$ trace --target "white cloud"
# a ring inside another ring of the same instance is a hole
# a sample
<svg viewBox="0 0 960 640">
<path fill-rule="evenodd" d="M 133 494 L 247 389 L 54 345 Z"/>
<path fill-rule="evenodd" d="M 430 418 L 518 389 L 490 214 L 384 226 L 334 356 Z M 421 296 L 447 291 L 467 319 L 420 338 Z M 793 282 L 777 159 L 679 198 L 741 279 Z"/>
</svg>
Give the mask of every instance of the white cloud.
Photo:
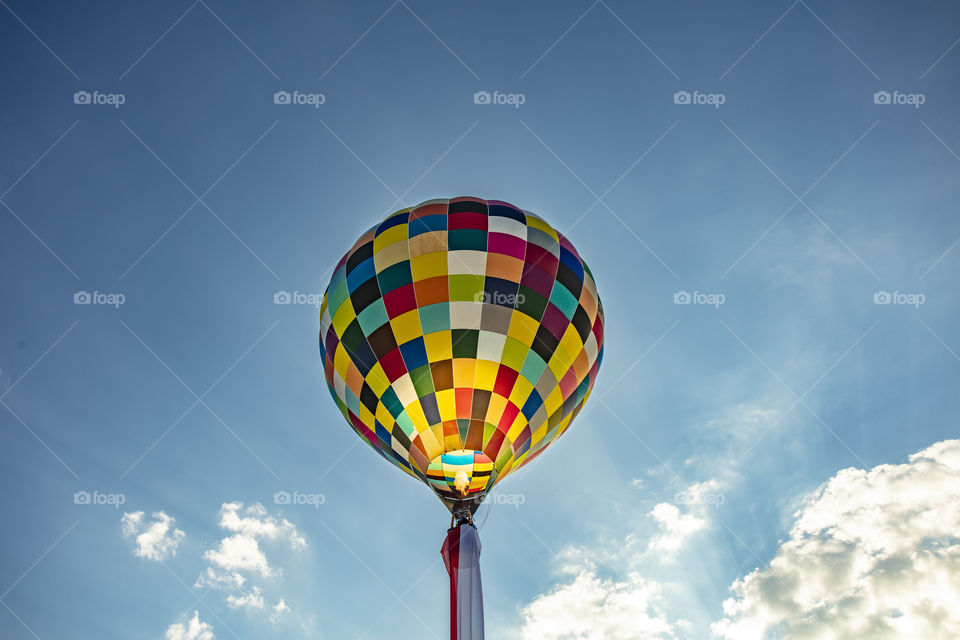
<svg viewBox="0 0 960 640">
<path fill-rule="evenodd" d="M 284 599 L 280 599 L 280 601 L 273 607 L 272 612 L 270 618 L 271 622 L 276 622 L 280 617 L 286 613 L 290 612 L 290 607 L 286 604 Z"/>
<path fill-rule="evenodd" d="M 521 637 L 525 640 L 640 640 L 674 637 L 674 627 L 657 608 L 661 586 L 654 581 L 645 579 L 637 573 L 630 573 L 622 580 L 602 579 L 592 569 L 584 569 L 572 581 L 537 597 L 521 611 L 524 619 Z"/>
<path fill-rule="evenodd" d="M 239 572 L 243 571 L 255 573 L 267 578 L 271 577 L 273 571 L 256 538 L 242 534 L 238 534 L 222 539 L 216 548 L 205 552 L 204 557 L 211 565 L 229 572 Z"/>
<path fill-rule="evenodd" d="M 132 537 L 142 526 L 145 513 L 142 511 L 124 513 L 121 519 L 122 532 L 125 537 Z"/>
<path fill-rule="evenodd" d="M 199 620 L 198 612 L 195 611 L 192 619 L 185 624 L 177 623 L 170 626 L 167 630 L 165 636 L 165 640 L 213 640 L 214 636 L 212 632 L 212 627 L 208 624 Z"/>
<path fill-rule="evenodd" d="M 264 507 L 258 503 L 245 508 L 241 502 L 232 502 L 221 505 L 219 526 L 223 529 L 232 533 L 219 541 L 215 547 L 206 551 L 203 557 L 209 564 L 197 581 L 197 585 L 207 585 L 222 588 L 241 588 L 251 576 L 269 579 L 277 577 L 279 570 L 271 566 L 260 544 L 261 540 L 275 541 L 286 540 L 294 551 L 300 551 L 306 548 L 306 541 L 293 524 L 285 519 L 278 519 L 269 515 Z"/>
<path fill-rule="evenodd" d="M 620 539 L 602 541 L 590 546 L 568 547 L 557 555 L 558 569 L 569 578 L 551 590 L 537 596 L 522 609 L 523 624 L 520 634 L 523 640 L 640 640 L 686 638 L 692 626 L 689 621 L 678 618 L 668 607 L 670 598 L 676 598 L 678 585 L 660 582 L 652 577 L 651 569 L 673 561 L 676 553 L 691 536 L 707 527 L 707 521 L 699 512 L 707 509 L 705 500 L 688 506 L 698 509 L 698 513 L 683 513 L 677 505 L 665 502 L 657 504 L 648 514 L 660 530 L 651 536 L 632 530 Z M 687 492 L 698 498 L 716 489 L 715 480 L 690 486 Z M 630 485 L 635 487 L 641 484 L 632 479 Z"/>
<path fill-rule="evenodd" d="M 222 504 L 220 511 L 219 525 L 227 534 L 202 555 L 207 564 L 196 581 L 195 587 L 207 586 L 227 592 L 226 603 L 231 609 L 268 614 L 271 621 L 275 622 L 290 609 L 282 597 L 273 607 L 267 605 L 267 596 L 276 589 L 269 583 L 276 583 L 282 573 L 281 569 L 271 564 L 262 544 L 284 542 L 296 553 L 306 549 L 306 540 L 290 521 L 271 516 L 261 504 L 257 503 L 245 508 L 239 501 Z"/>
<path fill-rule="evenodd" d="M 175 556 L 178 545 L 185 537 L 185 533 L 181 530 L 174 527 L 175 520 L 162 511 L 153 513 L 151 522 L 145 524 L 145 515 L 143 511 L 123 513 L 121 521 L 122 532 L 125 537 L 134 538 L 135 544 L 134 554 L 138 557 L 156 561 L 160 561 L 169 556 Z"/>
<path fill-rule="evenodd" d="M 667 503 L 661 503 L 656 505 L 650 514 L 663 532 L 651 541 L 650 548 L 655 550 L 667 552 L 677 551 L 691 535 L 705 528 L 707 521 L 691 514 L 682 514 L 677 506 Z"/>
<path fill-rule="evenodd" d="M 684 638 L 689 625 L 688 621 L 673 619 L 664 609 L 664 585 L 644 575 L 638 564 L 644 557 L 644 539 L 629 533 L 623 540 L 589 547 L 571 547 L 563 550 L 557 557 L 560 571 L 571 578 L 565 583 L 558 585 L 548 592 L 537 596 L 521 610 L 523 625 L 520 632 L 522 640 L 646 640 Z"/>
<path fill-rule="evenodd" d="M 249 538 L 262 538 L 273 540 L 285 538 L 289 540 L 292 548 L 298 550 L 306 547 L 305 539 L 301 536 L 294 525 L 286 519 L 279 520 L 269 515 L 264 506 L 258 503 L 244 509 L 242 503 L 237 502 L 223 504 L 220 513 L 220 527 L 228 531 L 232 531 Z"/>
<path fill-rule="evenodd" d="M 937 443 L 911 456 L 906 464 L 878 466 L 870 470 L 844 469 L 806 498 L 799 510 L 788 540 L 781 545 L 768 567 L 756 570 L 730 586 L 735 595 L 724 603 L 725 617 L 712 625 L 713 632 L 729 640 L 775 637 L 793 640 L 928 638 L 960 637 L 960 439 Z"/>
<path fill-rule="evenodd" d="M 709 504 L 712 502 L 711 498 L 718 495 L 721 486 L 719 480 L 714 478 L 704 481 L 698 482 L 688 487 L 685 491 L 685 495 L 689 497 L 689 501 L 694 504 Z"/>
<path fill-rule="evenodd" d="M 240 595 L 231 594 L 227 596 L 226 602 L 231 609 L 238 609 L 242 608 L 263 610 L 264 606 L 264 599 L 262 595 L 262 591 L 260 587 L 254 586 L 250 592 Z"/>
</svg>

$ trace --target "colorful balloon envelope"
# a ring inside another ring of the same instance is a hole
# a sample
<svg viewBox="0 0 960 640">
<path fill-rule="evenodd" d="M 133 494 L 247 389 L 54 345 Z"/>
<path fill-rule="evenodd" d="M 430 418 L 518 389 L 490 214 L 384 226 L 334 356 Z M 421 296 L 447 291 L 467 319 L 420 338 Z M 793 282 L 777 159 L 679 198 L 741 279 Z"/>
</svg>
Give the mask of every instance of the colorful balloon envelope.
<svg viewBox="0 0 960 640">
<path fill-rule="evenodd" d="M 357 434 L 389 461 L 429 485 L 452 511 L 467 504 L 471 512 L 499 480 L 536 458 L 565 432 L 590 395 L 603 354 L 603 311 L 592 275 L 570 241 L 539 217 L 501 201 L 462 197 L 429 201 L 395 213 L 363 235 L 339 262 L 322 301 L 319 341 L 328 387 L 341 412 Z"/>
</svg>

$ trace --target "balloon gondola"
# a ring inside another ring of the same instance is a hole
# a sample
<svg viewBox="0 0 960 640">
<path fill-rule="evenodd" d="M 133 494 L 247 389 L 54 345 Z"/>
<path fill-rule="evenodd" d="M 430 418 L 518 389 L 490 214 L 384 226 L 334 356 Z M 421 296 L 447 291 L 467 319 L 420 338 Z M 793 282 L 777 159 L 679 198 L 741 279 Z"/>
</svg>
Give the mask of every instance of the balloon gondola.
<svg viewBox="0 0 960 640">
<path fill-rule="evenodd" d="M 388 461 L 429 486 L 451 513 L 452 521 L 442 552 L 451 581 L 451 639 L 478 640 L 484 636 L 478 561 L 480 546 L 472 520 L 477 508 L 498 482 L 538 457 L 568 429 L 590 395 L 603 355 L 604 315 L 592 274 L 569 240 L 536 215 L 501 201 L 460 197 L 432 200 L 394 213 L 362 235 L 338 263 L 321 304 L 319 344 L 327 386 L 341 413 L 356 433 Z"/>
</svg>

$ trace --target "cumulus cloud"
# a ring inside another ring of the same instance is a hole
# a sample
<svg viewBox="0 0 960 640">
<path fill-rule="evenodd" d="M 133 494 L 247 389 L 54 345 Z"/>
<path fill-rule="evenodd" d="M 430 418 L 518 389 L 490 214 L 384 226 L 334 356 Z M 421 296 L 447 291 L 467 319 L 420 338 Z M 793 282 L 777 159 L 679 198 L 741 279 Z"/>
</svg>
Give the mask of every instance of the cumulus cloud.
<svg viewBox="0 0 960 640">
<path fill-rule="evenodd" d="M 569 547 L 557 554 L 558 570 L 569 578 L 547 592 L 537 596 L 521 610 L 523 624 L 520 633 L 522 640 L 644 640 L 685 638 L 691 624 L 687 621 L 670 615 L 666 608 L 665 585 L 643 574 L 643 560 L 664 554 L 647 554 L 651 547 L 646 536 L 629 533 L 622 539 L 614 542 L 581 547 Z M 667 520 L 675 523 L 671 513 Z"/>
<path fill-rule="evenodd" d="M 675 496 L 675 501 L 680 503 L 694 505 L 717 505 L 725 503 L 725 495 L 721 492 L 723 488 L 721 481 L 715 478 L 712 478 L 707 480 L 695 483 L 691 485 Z"/>
<path fill-rule="evenodd" d="M 290 607 L 286 604 L 284 599 L 280 599 L 280 601 L 273 607 L 272 612 L 270 618 L 272 622 L 276 622 L 280 617 L 286 613 L 290 612 Z"/>
<path fill-rule="evenodd" d="M 654 550 L 665 552 L 673 552 L 678 550 L 691 535 L 705 528 L 707 521 L 692 514 L 682 514 L 677 506 L 667 503 L 661 503 L 656 505 L 650 514 L 663 532 L 651 541 L 650 548 Z"/>
<path fill-rule="evenodd" d="M 242 608 L 263 610 L 264 606 L 264 599 L 262 595 L 262 589 L 255 585 L 250 592 L 240 596 L 233 594 L 228 595 L 226 602 L 231 609 L 238 609 Z"/>
<path fill-rule="evenodd" d="M 210 625 L 199 620 L 198 612 L 194 611 L 193 618 L 186 623 L 177 623 L 170 626 L 167 630 L 165 636 L 165 640 L 213 640 L 214 636 Z"/>
<path fill-rule="evenodd" d="M 123 513 L 121 521 L 122 532 L 125 537 L 134 539 L 135 543 L 134 553 L 137 557 L 157 561 L 174 556 L 178 546 L 185 537 L 185 533 L 181 530 L 174 527 L 175 520 L 162 511 L 153 513 L 152 519 L 148 522 L 143 511 Z"/>
<path fill-rule="evenodd" d="M 255 573 L 267 578 L 271 577 L 273 571 L 256 538 L 242 534 L 238 534 L 222 539 L 216 548 L 206 551 L 203 557 L 211 564 L 215 573 L 224 571 L 230 574 L 245 572 Z M 237 581 L 234 577 L 231 582 Z"/>
<path fill-rule="evenodd" d="M 678 631 L 684 627 L 683 621 L 671 623 L 658 607 L 662 589 L 657 582 L 643 578 L 640 574 L 631 572 L 621 580 L 599 577 L 593 568 L 584 568 L 579 571 L 571 583 L 559 586 L 547 593 L 538 596 L 522 610 L 523 624 L 521 634 L 522 640 L 645 640 L 675 638 Z"/>
<path fill-rule="evenodd" d="M 221 505 L 218 525 L 228 534 L 202 555 L 207 564 L 194 586 L 206 586 L 227 591 L 226 601 L 229 608 L 253 611 L 270 611 L 270 618 L 273 622 L 290 609 L 282 598 L 274 607 L 267 607 L 262 586 L 266 581 L 276 581 L 281 574 L 281 570 L 271 564 L 261 543 L 266 542 L 276 543 L 285 542 L 293 551 L 303 551 L 306 547 L 305 539 L 291 522 L 271 516 L 260 503 L 245 507 L 241 502 L 232 502 Z"/>
<path fill-rule="evenodd" d="M 306 547 L 305 540 L 292 523 L 285 519 L 279 520 L 269 515 L 266 509 L 261 504 L 257 503 L 244 509 L 242 503 L 237 502 L 223 504 L 220 513 L 220 527 L 228 531 L 236 532 L 240 535 L 252 538 L 263 538 L 271 540 L 288 539 L 292 548 L 298 550 Z"/>
<path fill-rule="evenodd" d="M 223 503 L 221 508 L 219 526 L 232 534 L 221 539 L 214 548 L 207 550 L 203 557 L 209 564 L 198 581 L 198 586 L 203 585 L 225 588 L 238 588 L 243 586 L 252 575 L 268 579 L 277 577 L 279 570 L 271 566 L 260 544 L 260 540 L 275 541 L 286 540 L 292 549 L 298 551 L 306 548 L 305 539 L 290 521 L 270 516 L 264 507 L 258 503 L 245 508 L 241 502 Z"/>
<path fill-rule="evenodd" d="M 712 625 L 713 632 L 727 640 L 785 638 L 789 640 L 931 638 L 960 637 L 960 439 L 937 443 L 911 456 L 906 464 L 876 466 L 871 470 L 844 469 L 806 498 L 796 514 L 790 534 L 768 566 L 754 571 L 731 586 L 734 595 L 724 603 L 724 618 Z"/>
<path fill-rule="evenodd" d="M 523 624 L 520 634 L 523 640 L 642 640 L 687 638 L 693 625 L 678 615 L 669 600 L 677 598 L 677 584 L 661 582 L 651 577 L 652 569 L 675 560 L 677 553 L 694 534 L 707 528 L 709 516 L 706 512 L 710 503 L 706 496 L 713 496 L 719 485 L 714 479 L 689 486 L 682 494 L 690 499 L 657 503 L 647 515 L 658 528 L 651 535 L 629 530 L 622 538 L 599 542 L 594 545 L 569 547 L 557 554 L 558 569 L 568 577 L 566 581 L 537 596 L 521 610 Z M 628 484 L 640 489 L 643 484 L 635 479 Z"/>
</svg>

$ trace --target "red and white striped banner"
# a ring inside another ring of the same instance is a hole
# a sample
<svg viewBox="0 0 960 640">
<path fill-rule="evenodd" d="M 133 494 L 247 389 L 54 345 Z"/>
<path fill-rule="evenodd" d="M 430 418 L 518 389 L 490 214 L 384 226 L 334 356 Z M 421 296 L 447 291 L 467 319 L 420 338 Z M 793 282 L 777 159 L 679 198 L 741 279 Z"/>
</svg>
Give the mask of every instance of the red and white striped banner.
<svg viewBox="0 0 960 640">
<path fill-rule="evenodd" d="M 484 631 L 482 593 L 479 560 L 481 545 L 475 526 L 469 524 L 463 524 L 449 530 L 441 551 L 445 566 L 450 577 L 451 617 L 451 640 L 484 640 Z"/>
</svg>

